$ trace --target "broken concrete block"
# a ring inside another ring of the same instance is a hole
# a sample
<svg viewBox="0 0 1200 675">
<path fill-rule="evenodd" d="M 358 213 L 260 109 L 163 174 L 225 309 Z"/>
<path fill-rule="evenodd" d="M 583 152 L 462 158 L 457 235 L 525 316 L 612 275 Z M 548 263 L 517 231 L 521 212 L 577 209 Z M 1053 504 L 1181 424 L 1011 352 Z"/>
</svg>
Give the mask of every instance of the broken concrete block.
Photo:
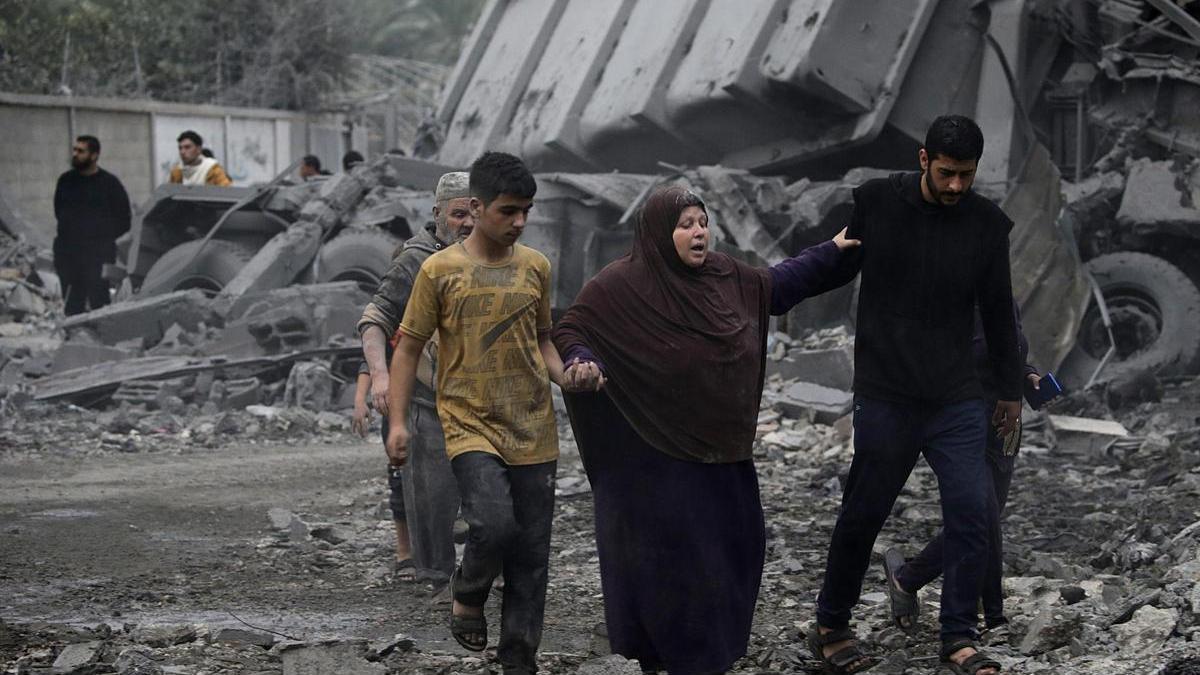
<svg viewBox="0 0 1200 675">
<path fill-rule="evenodd" d="M 321 245 L 322 227 L 312 222 L 297 222 L 269 240 L 222 290 L 212 304 L 217 312 L 224 316 L 237 299 L 251 292 L 268 290 L 287 286 L 311 263 Z"/>
<path fill-rule="evenodd" d="M 289 374 L 284 396 L 284 405 L 300 407 L 315 411 L 322 411 L 327 409 L 332 399 L 334 380 L 328 364 L 324 362 L 312 361 L 296 363 Z"/>
<path fill-rule="evenodd" d="M 780 361 L 767 361 L 766 372 L 768 376 L 777 373 L 785 379 L 793 379 L 835 389 L 846 391 L 851 390 L 854 375 L 853 352 L 850 347 L 818 350 L 792 350 Z"/>
<path fill-rule="evenodd" d="M 197 638 L 196 628 L 192 626 L 171 626 L 142 626 L 137 628 L 131 633 L 130 637 L 133 642 L 153 647 L 165 647 L 192 642 Z"/>
<path fill-rule="evenodd" d="M 1124 225 L 1160 227 L 1165 224 L 1178 224 L 1187 227 L 1200 226 L 1200 210 L 1185 204 L 1184 194 L 1179 188 L 1176 174 L 1172 170 L 1172 163 L 1168 161 L 1152 161 L 1144 158 L 1135 161 L 1130 165 L 1125 188 L 1117 215 L 1118 222 Z"/>
<path fill-rule="evenodd" d="M 1077 612 L 1063 608 L 1045 607 L 1030 624 L 1019 646 L 1020 651 L 1027 656 L 1031 656 L 1048 652 L 1068 644 L 1083 632 L 1083 617 Z"/>
<path fill-rule="evenodd" d="M 337 174 L 322 183 L 319 193 L 320 199 L 326 203 L 339 214 L 344 212 L 352 206 L 359 202 L 364 191 L 364 187 L 361 181 L 353 174 Z"/>
<path fill-rule="evenodd" d="M 28 285 L 21 282 L 2 282 L 0 289 L 0 297 L 4 300 L 0 304 L 6 311 L 19 317 L 30 316 L 40 316 L 45 314 L 48 306 L 42 296 L 32 290 Z M 5 293 L 4 287 L 12 286 Z"/>
<path fill-rule="evenodd" d="M 152 657 L 144 648 L 131 647 L 122 651 L 114 663 L 114 667 L 119 675 L 164 675 L 164 669 L 154 661 Z"/>
<path fill-rule="evenodd" d="M 1159 654 L 1174 629 L 1179 618 L 1179 612 L 1174 609 L 1161 609 L 1151 606 L 1144 606 L 1136 611 L 1130 621 L 1112 626 L 1112 631 L 1123 652 L 1126 651 L 1143 654 Z"/>
<path fill-rule="evenodd" d="M 799 382 L 787 387 L 775 405 L 787 416 L 797 418 L 810 414 L 814 415 L 813 420 L 820 424 L 831 425 L 838 419 L 849 413 L 853 406 L 853 393 L 806 382 Z"/>
<path fill-rule="evenodd" d="M 89 667 L 97 661 L 104 643 L 100 641 L 91 641 L 87 642 L 70 644 L 66 645 L 52 664 L 51 672 L 57 675 L 70 675 L 82 672 L 86 669 L 90 671 Z"/>
<path fill-rule="evenodd" d="M 1055 433 L 1057 450 L 1082 454 L 1102 454 L 1113 440 L 1130 436 L 1128 430 L 1118 422 L 1098 419 L 1056 415 L 1047 416 Z"/>
<path fill-rule="evenodd" d="M 350 640 L 293 646 L 281 652 L 283 675 L 385 675 L 387 670 L 384 665 L 367 661 L 364 657 L 367 650 L 366 640 Z"/>
<path fill-rule="evenodd" d="M 303 207 L 298 217 L 298 221 L 311 224 L 319 228 L 323 231 L 327 231 L 336 225 L 342 215 L 334 207 L 320 200 L 312 200 Z"/>
<path fill-rule="evenodd" d="M 99 363 L 125 360 L 136 355 L 128 350 L 108 346 L 78 342 L 64 342 L 54 354 L 52 372 L 56 373 L 83 367 L 89 367 Z"/>
<path fill-rule="evenodd" d="M 137 338 L 143 344 L 157 344 L 171 324 L 177 323 L 187 330 L 196 330 L 201 323 L 212 325 L 220 323 L 213 315 L 203 291 L 195 288 L 106 306 L 96 310 L 66 318 L 62 325 L 70 339 L 77 332 L 90 331 L 101 344 L 110 345 Z"/>
<path fill-rule="evenodd" d="M 288 530 L 290 529 L 292 521 L 295 517 L 291 511 L 279 507 L 275 507 L 268 510 L 268 519 L 270 520 L 272 529 L 279 531 Z"/>
<path fill-rule="evenodd" d="M 257 404 L 261 401 L 262 383 L 256 378 L 244 378 L 234 380 L 214 381 L 209 389 L 208 400 L 213 403 L 219 410 L 226 411 L 245 408 L 248 406 Z"/>
<path fill-rule="evenodd" d="M 269 634 L 236 628 L 221 628 L 212 638 L 212 642 L 240 645 L 248 645 L 257 646 L 269 650 L 275 643 L 275 637 Z"/>
</svg>

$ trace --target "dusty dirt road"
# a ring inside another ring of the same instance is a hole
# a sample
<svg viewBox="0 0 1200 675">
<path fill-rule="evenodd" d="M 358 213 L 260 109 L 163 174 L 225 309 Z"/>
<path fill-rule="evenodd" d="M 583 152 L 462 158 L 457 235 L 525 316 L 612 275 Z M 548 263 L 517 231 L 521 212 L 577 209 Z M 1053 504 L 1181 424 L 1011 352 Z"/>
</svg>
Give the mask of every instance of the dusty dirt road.
<svg viewBox="0 0 1200 675">
<path fill-rule="evenodd" d="M 193 454 L 110 454 L 67 459 L 48 456 L 13 458 L 0 463 L 0 608 L 7 622 L 182 624 L 239 625 L 229 612 L 255 625 L 304 639 L 326 634 L 377 637 L 406 633 L 431 648 L 456 649 L 443 626 L 445 610 L 430 605 L 429 589 L 409 584 L 369 584 L 358 565 L 315 567 L 305 562 L 305 553 L 282 548 L 274 558 L 263 554 L 268 508 L 280 507 L 301 512 L 350 516 L 377 503 L 362 504 L 383 491 L 381 449 L 374 443 L 296 445 L 239 445 Z M 573 606 L 564 613 L 551 606 L 548 617 L 591 616 L 579 622 L 548 621 L 545 648 L 553 650 L 586 650 L 589 631 L 601 611 L 598 599 L 566 597 Z M 356 556 L 387 562 L 390 531 L 383 527 L 356 548 Z M 560 510 L 585 506 L 590 511 L 590 498 L 560 501 Z"/>
</svg>

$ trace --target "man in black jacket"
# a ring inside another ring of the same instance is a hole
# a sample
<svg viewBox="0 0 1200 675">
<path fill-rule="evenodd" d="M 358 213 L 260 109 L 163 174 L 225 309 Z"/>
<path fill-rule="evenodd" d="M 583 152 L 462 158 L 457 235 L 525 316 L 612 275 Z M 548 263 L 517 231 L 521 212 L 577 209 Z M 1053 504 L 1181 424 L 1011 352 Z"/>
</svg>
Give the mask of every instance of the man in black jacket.
<svg viewBox="0 0 1200 675">
<path fill-rule="evenodd" d="M 861 247 L 843 259 L 862 273 L 855 347 L 855 452 L 828 554 L 825 581 L 817 602 L 818 628 L 809 635 L 809 648 L 838 672 L 860 672 L 875 663 L 859 649 L 849 624 L 876 539 L 919 456 L 923 453 L 938 479 L 945 533 L 941 628 L 943 662 L 953 672 L 986 675 L 998 672 L 999 664 L 975 651 L 977 609 L 987 552 L 989 479 L 984 453 L 987 433 L 1010 434 L 1019 421 L 1022 370 L 1011 290 L 1008 250 L 1009 219 L 993 202 L 970 191 L 984 142 L 976 123 L 959 115 L 935 119 L 919 153 L 921 172 L 900 174 L 867 182 L 854 190 L 854 208 L 847 236 L 863 241 Z M 971 348 L 976 304 L 996 374 L 997 405 L 987 411 Z"/>
<path fill-rule="evenodd" d="M 65 301 L 65 314 L 72 315 L 107 305 L 110 301 L 108 284 L 101 276 L 102 264 L 115 262 L 115 240 L 131 228 L 131 209 L 127 193 L 117 177 L 99 167 L 100 143 L 96 136 L 84 135 L 77 138 L 72 150 L 72 169 L 59 176 L 54 197 L 57 232 L 53 247 L 55 270 L 59 277 Z"/>
</svg>

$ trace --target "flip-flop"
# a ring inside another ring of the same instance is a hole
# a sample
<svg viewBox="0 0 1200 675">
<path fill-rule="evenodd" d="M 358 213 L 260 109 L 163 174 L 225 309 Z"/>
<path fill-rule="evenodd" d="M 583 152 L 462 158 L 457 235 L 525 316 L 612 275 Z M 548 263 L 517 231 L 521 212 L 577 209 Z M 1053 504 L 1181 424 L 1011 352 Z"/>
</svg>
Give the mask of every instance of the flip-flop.
<svg viewBox="0 0 1200 675">
<path fill-rule="evenodd" d="M 896 549 L 889 549 L 884 553 L 883 563 L 894 625 L 906 633 L 911 633 L 917 628 L 920 606 L 917 596 L 901 589 L 897 579 L 898 572 L 905 562 L 902 554 Z"/>
</svg>

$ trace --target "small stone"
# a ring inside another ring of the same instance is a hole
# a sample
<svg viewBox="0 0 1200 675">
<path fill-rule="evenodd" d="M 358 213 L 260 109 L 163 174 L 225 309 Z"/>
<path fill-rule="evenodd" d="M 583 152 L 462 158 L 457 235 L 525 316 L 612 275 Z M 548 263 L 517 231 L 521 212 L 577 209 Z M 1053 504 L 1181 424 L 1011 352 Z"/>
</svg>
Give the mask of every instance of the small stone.
<svg viewBox="0 0 1200 675">
<path fill-rule="evenodd" d="M 276 507 L 268 510 L 268 517 L 271 523 L 272 529 L 279 531 L 289 530 L 291 526 L 292 521 L 295 517 L 293 513 L 286 509 Z"/>
<path fill-rule="evenodd" d="M 354 535 L 353 530 L 347 527 L 338 525 L 320 525 L 311 527 L 310 533 L 313 538 L 323 541 L 336 546 L 337 545 L 353 539 Z"/>
<path fill-rule="evenodd" d="M 1066 604 L 1071 605 L 1079 602 L 1085 599 L 1087 595 L 1084 589 L 1078 586 L 1064 586 L 1059 589 L 1060 595 Z"/>
</svg>

